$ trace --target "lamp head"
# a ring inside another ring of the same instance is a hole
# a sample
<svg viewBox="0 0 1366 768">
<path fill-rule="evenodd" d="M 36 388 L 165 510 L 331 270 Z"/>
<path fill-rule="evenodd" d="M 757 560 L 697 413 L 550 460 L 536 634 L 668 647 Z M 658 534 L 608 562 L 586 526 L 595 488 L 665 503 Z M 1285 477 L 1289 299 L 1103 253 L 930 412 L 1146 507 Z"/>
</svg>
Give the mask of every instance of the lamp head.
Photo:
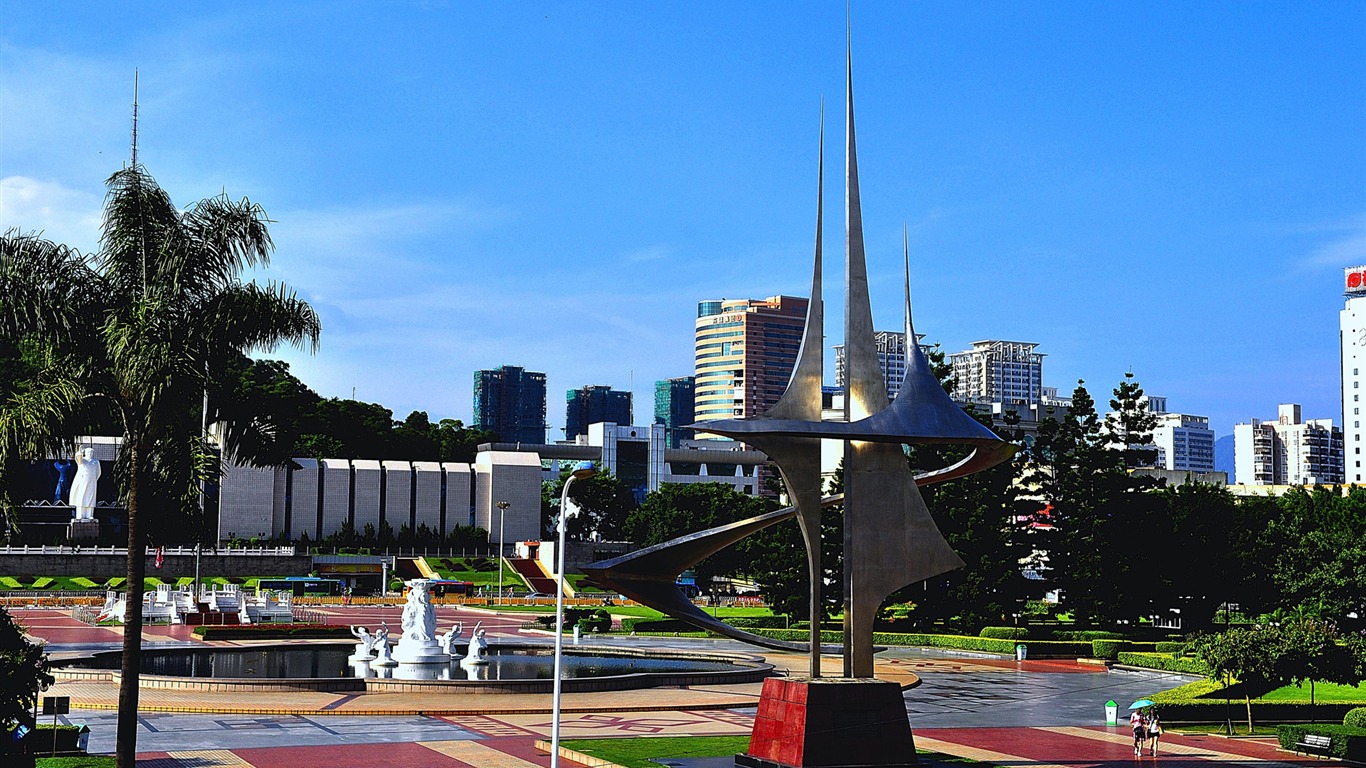
<svg viewBox="0 0 1366 768">
<path fill-rule="evenodd" d="M 581 461 L 576 463 L 571 471 L 571 476 L 575 479 L 586 479 L 597 474 L 598 470 L 591 461 Z"/>
<path fill-rule="evenodd" d="M 510 507 L 510 502 L 504 501 L 500 501 L 496 503 L 497 508 L 504 510 Z"/>
</svg>

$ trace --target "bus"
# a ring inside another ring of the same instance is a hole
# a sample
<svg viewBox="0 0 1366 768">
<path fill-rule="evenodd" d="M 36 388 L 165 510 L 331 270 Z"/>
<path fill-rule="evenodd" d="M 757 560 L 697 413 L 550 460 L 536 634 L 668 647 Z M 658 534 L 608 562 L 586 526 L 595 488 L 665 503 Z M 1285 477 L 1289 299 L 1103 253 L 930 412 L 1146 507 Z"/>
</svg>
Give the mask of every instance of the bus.
<svg viewBox="0 0 1366 768">
<path fill-rule="evenodd" d="M 473 593 L 475 587 L 474 582 L 454 580 L 432 580 L 430 588 L 430 593 L 432 596 L 439 597 L 447 595 L 467 595 Z"/>
<path fill-rule="evenodd" d="M 291 576 L 275 578 L 262 578 L 257 581 L 257 590 L 269 590 L 290 593 L 295 596 L 334 596 L 343 594 L 344 584 L 340 579 L 313 577 Z"/>
</svg>

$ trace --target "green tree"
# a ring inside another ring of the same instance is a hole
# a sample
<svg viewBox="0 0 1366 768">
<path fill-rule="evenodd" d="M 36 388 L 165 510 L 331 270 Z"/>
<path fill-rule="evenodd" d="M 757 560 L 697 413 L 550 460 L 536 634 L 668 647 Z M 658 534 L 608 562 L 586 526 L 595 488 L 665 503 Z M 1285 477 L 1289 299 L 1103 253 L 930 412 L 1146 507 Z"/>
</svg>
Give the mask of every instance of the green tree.
<svg viewBox="0 0 1366 768">
<path fill-rule="evenodd" d="M 1197 637 L 1191 644 L 1194 655 L 1209 668 L 1211 679 L 1228 685 L 1232 679 L 1240 683 L 1246 707 L 1248 731 L 1252 733 L 1253 725 L 1251 698 L 1290 681 L 1287 670 L 1277 663 L 1284 650 L 1283 636 L 1271 627 L 1236 627 L 1224 632 Z"/>
<path fill-rule="evenodd" d="M 588 478 L 576 480 L 571 487 L 571 500 L 580 513 L 569 519 L 566 537 L 571 540 L 588 540 L 595 534 L 601 540 L 614 541 L 624 538 L 627 519 L 637 506 L 630 490 L 613 474 L 604 471 Z M 566 468 L 555 481 L 542 483 L 542 524 L 547 537 L 553 537 L 556 530 L 561 495 L 570 470 Z"/>
<path fill-rule="evenodd" d="M 88 401 L 100 401 L 116 414 L 123 434 L 116 466 L 127 519 L 127 602 L 131 606 L 124 629 L 116 755 L 120 768 L 133 768 L 135 762 L 142 619 L 140 609 L 149 532 L 158 537 L 163 524 L 195 513 L 200 484 L 214 473 L 216 459 L 202 438 L 200 404 L 210 382 L 236 355 L 286 342 L 316 346 L 320 326 L 315 312 L 283 286 L 260 286 L 240 280 L 242 270 L 267 263 L 272 247 L 263 210 L 245 199 L 208 198 L 180 212 L 142 166 L 135 165 L 110 176 L 99 253 L 89 261 L 74 250 L 10 230 L 0 242 L 0 337 L 37 340 L 44 351 L 36 374 L 21 393 L 0 405 L 0 471 L 15 456 L 41 456 L 70 450 L 66 419 Z M 230 446 L 233 434 L 254 424 L 224 424 Z"/>
<path fill-rule="evenodd" d="M 1340 641 L 1338 633 L 1332 623 L 1310 618 L 1296 618 L 1283 623 L 1279 629 L 1282 640 L 1282 654 L 1277 662 L 1280 675 L 1300 686 L 1307 682 L 1310 686 L 1311 706 L 1315 701 L 1315 683 L 1320 681 L 1354 686 L 1363 679 L 1358 676 L 1353 650 Z"/>
<path fill-rule="evenodd" d="M 18 723 L 32 725 L 31 713 L 38 693 L 53 684 L 53 678 L 49 671 L 48 659 L 42 644 L 32 643 L 25 638 L 23 630 L 4 608 L 0 606 L 0 738 L 6 738 L 9 731 Z"/>
<path fill-rule="evenodd" d="M 770 504 L 762 498 L 744 494 L 728 484 L 709 482 L 684 484 L 664 483 L 659 489 L 648 494 L 644 502 L 627 516 L 624 533 L 633 541 L 643 546 L 652 546 L 688 534 L 760 515 L 770 510 Z M 748 573 L 747 564 L 738 546 L 722 550 L 693 567 L 698 584 L 706 588 L 716 576 Z M 805 567 L 803 558 L 799 570 L 804 573 Z"/>
</svg>

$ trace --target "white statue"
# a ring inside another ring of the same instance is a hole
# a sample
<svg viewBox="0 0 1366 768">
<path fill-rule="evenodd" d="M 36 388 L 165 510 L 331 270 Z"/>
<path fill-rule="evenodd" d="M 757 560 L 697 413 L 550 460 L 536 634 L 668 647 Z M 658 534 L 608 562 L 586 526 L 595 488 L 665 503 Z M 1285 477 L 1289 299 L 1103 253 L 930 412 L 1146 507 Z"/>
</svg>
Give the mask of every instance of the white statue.
<svg viewBox="0 0 1366 768">
<path fill-rule="evenodd" d="M 417 579 L 406 583 L 409 587 L 407 599 L 402 615 L 403 638 L 420 644 L 424 644 L 435 639 L 436 618 L 435 608 L 430 599 L 430 581 L 425 579 Z"/>
<path fill-rule="evenodd" d="M 460 654 L 458 650 L 457 641 L 463 631 L 463 622 L 457 622 L 445 633 L 440 638 L 441 646 L 447 654 L 453 657 L 459 657 Z"/>
<path fill-rule="evenodd" d="M 478 622 L 473 631 L 467 654 L 461 665 L 484 665 L 489 664 L 488 655 L 488 644 L 486 638 L 486 631 L 482 627 L 482 622 Z"/>
<path fill-rule="evenodd" d="M 381 627 L 375 632 L 374 639 L 374 645 L 377 655 L 374 661 L 370 662 L 372 667 L 379 667 L 396 666 L 397 662 L 392 658 L 390 646 L 388 642 L 389 630 L 386 623 L 383 621 Z"/>
<path fill-rule="evenodd" d="M 351 632 L 359 641 L 350 660 L 361 661 L 367 661 L 375 656 L 376 646 L 380 639 L 380 635 L 378 631 L 372 636 L 365 627 L 352 625 Z M 387 630 L 385 632 L 387 640 Z"/>
<path fill-rule="evenodd" d="M 96 504 L 97 482 L 101 473 L 101 463 L 94 455 L 93 448 L 85 448 L 77 453 L 75 458 L 76 466 L 76 473 L 70 489 L 69 502 L 75 509 L 75 518 L 79 520 L 94 520 L 94 508 Z"/>
<path fill-rule="evenodd" d="M 394 659 L 401 663 L 447 663 L 451 658 L 438 641 L 436 630 L 436 612 L 430 597 L 431 580 L 415 579 L 407 582 L 408 590 L 407 601 L 402 612 L 402 625 L 403 633 L 394 651 Z"/>
</svg>

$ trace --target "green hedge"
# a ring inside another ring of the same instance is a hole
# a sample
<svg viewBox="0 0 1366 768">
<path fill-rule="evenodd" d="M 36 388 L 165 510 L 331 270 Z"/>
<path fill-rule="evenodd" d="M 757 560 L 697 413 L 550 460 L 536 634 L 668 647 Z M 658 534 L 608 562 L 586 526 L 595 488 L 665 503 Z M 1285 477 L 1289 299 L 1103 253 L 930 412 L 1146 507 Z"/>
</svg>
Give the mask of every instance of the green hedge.
<svg viewBox="0 0 1366 768">
<path fill-rule="evenodd" d="M 1150 669 L 1206 676 L 1208 671 L 1204 664 L 1194 659 L 1186 658 L 1175 658 L 1169 654 L 1163 653 L 1148 653 L 1120 651 L 1117 655 L 1117 660 L 1122 664 Z"/>
<path fill-rule="evenodd" d="M 657 619 L 632 617 L 621 620 L 621 630 L 625 632 L 689 632 L 698 631 L 698 628 L 686 622 L 673 618 Z"/>
<path fill-rule="evenodd" d="M 787 629 L 789 625 L 789 619 L 785 616 L 756 616 L 754 617 L 735 617 L 726 619 L 727 623 L 742 629 Z"/>
<path fill-rule="evenodd" d="M 1158 642 L 1156 645 L 1156 652 L 1161 653 L 1176 654 L 1180 654 L 1184 653 L 1187 643 L 1183 642 Z"/>
<path fill-rule="evenodd" d="M 1348 711 L 1344 716 L 1343 721 L 1343 725 L 1351 727 L 1362 728 L 1366 728 L 1366 707 L 1357 707 Z"/>
<path fill-rule="evenodd" d="M 979 633 L 980 637 L 984 638 L 1014 640 L 1019 640 L 1028 639 L 1029 635 L 1029 628 L 1019 627 L 988 626 L 983 628 Z"/>
<path fill-rule="evenodd" d="M 1173 699 L 1159 695 L 1153 697 L 1157 708 L 1165 722 L 1222 722 L 1229 713 L 1235 722 L 1246 719 L 1246 703 L 1240 698 L 1232 698 L 1227 707 L 1223 698 L 1203 699 Z M 1349 703 L 1319 703 L 1312 705 L 1307 702 L 1264 702 L 1253 699 L 1252 706 L 1254 723 L 1307 723 L 1313 721 L 1341 722 L 1346 712 L 1357 705 Z"/>
<path fill-rule="evenodd" d="M 1120 651 L 1127 649 L 1130 645 L 1129 641 L 1125 640 L 1107 639 L 1096 639 L 1091 641 L 1091 653 L 1096 658 L 1110 660 L 1117 660 Z"/>
<path fill-rule="evenodd" d="M 922 646 L 974 651 L 1011 655 L 1015 653 L 1016 641 L 972 636 L 875 632 L 873 638 L 875 644 L 895 646 Z M 1091 651 L 1091 643 L 1048 641 L 1031 641 L 1026 643 L 1030 658 L 1066 657 L 1073 658 L 1088 655 Z M 802 641 L 808 639 L 808 633 L 800 630 L 753 630 L 757 634 L 781 640 Z M 824 631 L 820 634 L 822 642 L 842 642 L 843 632 Z"/>
<path fill-rule="evenodd" d="M 1301 743 L 1305 735 L 1312 734 L 1330 737 L 1332 741 L 1327 754 L 1337 758 L 1359 761 L 1366 761 L 1366 728 L 1358 728 L 1342 725 L 1320 724 L 1279 725 L 1276 730 L 1279 743 L 1282 749 L 1294 751 L 1296 743 Z"/>
<path fill-rule="evenodd" d="M 1122 640 L 1126 637 L 1120 633 L 1110 631 L 1092 630 L 1057 630 L 1052 633 L 1053 639 L 1061 641 L 1082 641 L 1105 640 Z"/>
</svg>

